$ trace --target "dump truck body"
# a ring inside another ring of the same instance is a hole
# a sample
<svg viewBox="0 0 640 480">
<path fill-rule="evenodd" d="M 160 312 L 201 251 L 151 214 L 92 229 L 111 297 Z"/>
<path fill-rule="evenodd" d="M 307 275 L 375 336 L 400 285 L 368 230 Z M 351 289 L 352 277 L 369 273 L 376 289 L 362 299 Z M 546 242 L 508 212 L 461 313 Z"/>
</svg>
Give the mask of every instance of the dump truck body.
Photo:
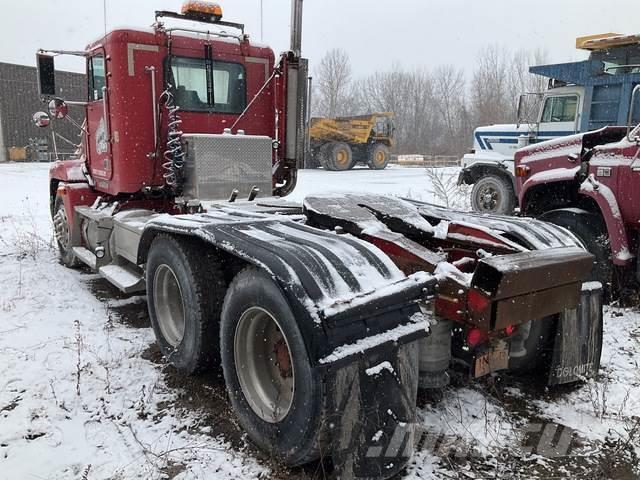
<svg viewBox="0 0 640 480">
<path fill-rule="evenodd" d="M 349 170 L 358 163 L 363 163 L 373 169 L 384 169 L 389 162 L 389 150 L 394 144 L 394 137 L 395 127 L 393 122 L 394 114 L 389 112 L 349 117 L 327 118 L 312 118 L 309 127 L 310 149 L 309 163 L 311 167 L 320 166 L 329 170 Z"/>
</svg>

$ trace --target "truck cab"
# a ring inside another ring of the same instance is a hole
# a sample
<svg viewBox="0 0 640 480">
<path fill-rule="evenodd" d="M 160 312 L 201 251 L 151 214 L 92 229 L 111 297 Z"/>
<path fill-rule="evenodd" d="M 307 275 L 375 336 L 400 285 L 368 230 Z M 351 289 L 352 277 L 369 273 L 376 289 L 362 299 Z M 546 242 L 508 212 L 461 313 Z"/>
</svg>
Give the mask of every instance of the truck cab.
<svg viewBox="0 0 640 480">
<path fill-rule="evenodd" d="M 475 130 L 473 151 L 463 156 L 459 184 L 474 184 L 470 202 L 474 210 L 485 213 L 511 214 L 517 205 L 513 159 L 517 149 L 528 145 L 578 133 L 597 129 L 610 125 L 623 125 L 627 123 L 631 91 L 640 81 L 640 36 L 634 35 L 605 34 L 578 38 L 576 43 L 577 48 L 590 51 L 590 57 L 585 61 L 561 64 L 534 66 L 529 68 L 529 72 L 549 78 L 548 90 L 543 93 L 524 94 L 520 98 L 517 124 L 483 126 Z M 526 119 L 525 105 L 530 104 L 540 102 L 533 120 Z M 634 121 L 640 118 L 640 112 L 636 110 Z"/>
</svg>

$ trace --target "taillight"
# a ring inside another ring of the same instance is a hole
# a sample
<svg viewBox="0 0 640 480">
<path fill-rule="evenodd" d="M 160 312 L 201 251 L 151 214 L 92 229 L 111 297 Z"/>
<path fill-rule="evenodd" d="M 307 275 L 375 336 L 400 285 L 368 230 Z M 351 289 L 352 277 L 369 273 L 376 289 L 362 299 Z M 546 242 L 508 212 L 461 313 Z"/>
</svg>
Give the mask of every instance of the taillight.
<svg viewBox="0 0 640 480">
<path fill-rule="evenodd" d="M 473 313 L 479 313 L 484 311 L 490 306 L 491 300 L 479 291 L 475 289 L 471 289 L 468 293 L 467 298 L 467 305 L 469 310 Z"/>
<path fill-rule="evenodd" d="M 528 176 L 530 172 L 530 168 L 526 165 L 518 165 L 515 169 L 515 176 L 518 177 L 524 177 Z"/>
<path fill-rule="evenodd" d="M 505 327 L 504 331 L 507 336 L 511 336 L 514 332 L 515 331 L 515 327 L 512 325 Z"/>
<path fill-rule="evenodd" d="M 467 333 L 467 344 L 471 347 L 475 347 L 480 344 L 488 340 L 488 336 L 483 332 L 479 329 L 475 328 L 471 328 Z"/>
</svg>

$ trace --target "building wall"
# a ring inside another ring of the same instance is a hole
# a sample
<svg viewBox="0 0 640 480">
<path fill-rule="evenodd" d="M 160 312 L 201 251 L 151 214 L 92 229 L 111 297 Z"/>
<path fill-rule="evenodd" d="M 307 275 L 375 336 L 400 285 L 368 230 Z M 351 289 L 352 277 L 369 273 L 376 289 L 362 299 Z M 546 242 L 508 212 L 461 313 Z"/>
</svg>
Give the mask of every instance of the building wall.
<svg viewBox="0 0 640 480">
<path fill-rule="evenodd" d="M 38 111 L 47 111 L 47 105 L 41 101 L 38 94 L 37 69 L 34 67 L 4 63 L 0 63 L 0 161 L 6 161 L 9 157 L 9 150 L 13 147 L 27 147 L 30 143 L 30 139 L 41 139 L 47 142 L 50 152 L 53 152 L 52 130 L 75 143 L 79 143 L 79 129 L 66 120 L 52 121 L 49 128 L 37 128 L 32 121 L 33 114 Z M 86 88 L 86 78 L 84 74 L 56 71 L 56 86 L 59 97 L 69 100 L 83 100 L 87 99 Z M 84 113 L 81 107 L 70 107 L 70 115 L 80 123 L 84 120 Z M 74 148 L 58 138 L 56 141 L 59 152 L 71 152 Z"/>
</svg>

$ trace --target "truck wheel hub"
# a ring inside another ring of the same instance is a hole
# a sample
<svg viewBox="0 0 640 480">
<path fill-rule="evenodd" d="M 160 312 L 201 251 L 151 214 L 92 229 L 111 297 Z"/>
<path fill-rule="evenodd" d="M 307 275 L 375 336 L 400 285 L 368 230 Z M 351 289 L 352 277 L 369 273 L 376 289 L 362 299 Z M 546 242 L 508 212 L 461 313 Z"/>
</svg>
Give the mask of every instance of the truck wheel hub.
<svg viewBox="0 0 640 480">
<path fill-rule="evenodd" d="M 487 210 L 494 210 L 496 207 L 498 202 L 499 196 L 498 192 L 492 188 L 484 188 L 480 193 L 480 203 L 483 208 Z"/>
<path fill-rule="evenodd" d="M 179 346 L 183 339 L 185 331 L 185 312 L 183 298 L 180 286 L 176 276 L 172 269 L 167 265 L 161 265 L 155 270 L 153 290 L 155 312 L 158 320 L 158 324 L 163 337 L 169 345 L 175 348 Z"/>
<path fill-rule="evenodd" d="M 234 341 L 234 354 L 237 376 L 245 398 L 254 413 L 266 422 L 275 423 L 282 421 L 290 411 L 293 401 L 295 381 L 295 371 L 291 356 L 288 342 L 277 321 L 270 313 L 259 307 L 251 307 L 242 314 L 236 329 Z"/>
</svg>

